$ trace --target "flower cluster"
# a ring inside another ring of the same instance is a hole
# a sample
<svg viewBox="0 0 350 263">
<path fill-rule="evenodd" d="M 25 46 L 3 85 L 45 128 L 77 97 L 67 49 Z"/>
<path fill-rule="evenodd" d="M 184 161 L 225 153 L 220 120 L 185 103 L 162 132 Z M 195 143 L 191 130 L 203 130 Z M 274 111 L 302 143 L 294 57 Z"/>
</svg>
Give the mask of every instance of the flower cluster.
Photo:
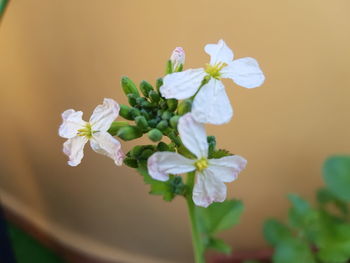
<svg viewBox="0 0 350 263">
<path fill-rule="evenodd" d="M 139 88 L 127 77 L 122 77 L 121 84 L 130 106 L 120 105 L 112 99 L 105 99 L 102 105 L 97 106 L 88 123 L 82 120 L 82 112 L 69 109 L 62 114 L 63 122 L 59 129 L 59 136 L 69 139 L 64 143 L 63 151 L 69 158 L 68 164 L 72 166 L 78 165 L 83 157 L 83 147 L 89 141 L 93 150 L 113 159 L 116 165 L 125 164 L 138 170 L 145 178 L 145 182 L 152 184 L 155 189 L 156 182 L 165 183 L 152 192 L 157 193 L 167 191 L 171 193 L 171 199 L 176 195 L 192 195 L 193 202 L 198 206 L 207 207 L 213 202 L 223 202 L 226 197 L 226 188 L 225 183 L 235 181 L 240 171 L 245 168 L 247 162 L 243 157 L 231 154 L 227 151 L 216 149 L 215 137 L 206 135 L 204 124 L 208 123 L 217 125 L 229 122 L 233 115 L 233 111 L 222 82 L 222 78 L 230 78 L 238 85 L 248 88 L 254 88 L 260 86 L 264 81 L 264 76 L 255 59 L 251 58 L 245 58 L 233 60 L 233 51 L 220 39 L 217 44 L 209 44 L 205 46 L 205 52 L 210 55 L 210 63 L 203 68 L 183 70 L 185 59 L 184 50 L 180 47 L 176 48 L 168 61 L 166 69 L 166 76 L 157 80 L 155 87 L 145 81 L 141 82 Z M 145 134 L 155 144 L 136 146 L 124 156 L 119 142 L 114 136 L 126 141 L 138 138 Z M 179 174 L 192 173 L 196 176 L 193 189 L 187 189 Z M 114 121 L 119 115 L 132 123 L 125 121 Z M 170 142 L 162 141 L 165 137 L 169 138 Z"/>
</svg>

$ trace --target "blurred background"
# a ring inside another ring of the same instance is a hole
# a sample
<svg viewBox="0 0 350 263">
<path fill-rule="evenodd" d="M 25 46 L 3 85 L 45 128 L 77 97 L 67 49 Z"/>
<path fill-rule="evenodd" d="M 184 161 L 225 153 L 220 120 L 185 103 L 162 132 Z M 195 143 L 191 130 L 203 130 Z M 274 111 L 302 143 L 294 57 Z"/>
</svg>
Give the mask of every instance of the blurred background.
<svg viewBox="0 0 350 263">
<path fill-rule="evenodd" d="M 128 167 L 116 167 L 110 159 L 94 153 L 87 146 L 82 164 L 75 168 L 69 167 L 62 152 L 63 139 L 58 137 L 57 130 L 61 122 L 61 113 L 68 108 L 84 111 L 86 120 L 93 109 L 107 96 L 126 104 L 119 82 L 121 76 L 127 75 L 137 83 L 144 79 L 152 83 L 164 73 L 165 63 L 175 46 L 182 46 L 186 52 L 186 68 L 201 67 L 210 60 L 202 48 L 208 43 L 215 43 L 222 37 L 233 50 L 236 58 L 249 56 L 257 59 L 266 76 L 266 83 L 261 87 L 251 90 L 239 87 L 228 81 L 224 82 L 236 113 L 231 123 L 218 127 L 208 125 L 208 133 L 217 136 L 218 146 L 248 158 L 248 166 L 236 182 L 229 185 L 229 196 L 243 200 L 246 207 L 241 223 L 234 229 L 226 232 L 222 237 L 237 250 L 254 250 L 266 247 L 261 231 L 264 220 L 269 217 L 286 218 L 288 202 L 285 197 L 288 192 L 297 192 L 310 199 L 315 189 L 322 185 L 321 166 L 327 155 L 350 152 L 350 71 L 350 2 L 346 0 L 324 1 L 268 0 L 264 1 L 226 0 L 211 1 L 109 0 L 42 1 L 38 0 L 12 1 L 9 5 L 0 28 L 0 114 L 1 120 L 0 143 L 0 194 L 3 204 L 69 246 L 97 257 L 116 262 L 192 262 L 192 251 L 186 204 L 180 197 L 167 204 L 158 196 L 151 196 L 140 175 Z M 126 153 L 135 144 L 147 143 L 147 138 L 133 143 L 122 143 Z"/>
</svg>

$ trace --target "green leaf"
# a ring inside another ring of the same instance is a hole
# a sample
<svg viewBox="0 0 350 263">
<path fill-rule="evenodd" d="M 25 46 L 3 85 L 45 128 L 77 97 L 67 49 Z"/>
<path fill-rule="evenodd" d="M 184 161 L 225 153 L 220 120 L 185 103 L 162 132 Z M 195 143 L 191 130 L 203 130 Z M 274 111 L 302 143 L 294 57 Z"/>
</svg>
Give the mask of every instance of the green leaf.
<svg viewBox="0 0 350 263">
<path fill-rule="evenodd" d="M 289 228 L 285 225 L 274 219 L 270 219 L 265 222 L 263 230 L 265 239 L 272 245 L 274 246 L 278 245 L 278 243 L 282 241 L 292 237 L 292 234 Z"/>
<path fill-rule="evenodd" d="M 317 227 L 318 213 L 310 206 L 308 202 L 304 200 L 300 197 L 298 195 L 290 194 L 288 197 L 292 204 L 292 206 L 289 211 L 289 221 L 293 227 L 307 228 L 311 231 L 311 228 Z"/>
<path fill-rule="evenodd" d="M 329 189 L 323 188 L 324 189 L 319 189 L 317 193 L 317 200 L 320 205 L 322 209 L 325 209 L 327 204 L 332 204 L 340 211 L 343 216 L 347 216 L 349 213 L 349 211 L 348 204 L 345 202 L 336 197 Z"/>
<path fill-rule="evenodd" d="M 212 249 L 226 254 L 230 254 L 232 252 L 232 248 L 222 240 L 217 238 L 211 238 L 208 243 L 206 247 L 209 249 Z"/>
<path fill-rule="evenodd" d="M 325 180 L 326 184 L 329 189 L 334 195 L 340 199 L 345 201 L 350 202 L 350 156 L 333 156 L 326 160 L 324 164 L 323 171 L 323 176 Z"/>
<path fill-rule="evenodd" d="M 275 252 L 273 256 L 273 262 L 276 263 L 314 263 L 316 262 L 314 258 L 313 254 L 310 248 L 307 243 L 299 239 L 287 239 L 277 245 Z"/>
<path fill-rule="evenodd" d="M 211 204 L 208 208 L 197 207 L 197 214 L 204 232 L 208 234 L 209 236 L 215 234 L 220 231 L 231 228 L 232 226 L 237 224 L 243 211 L 244 207 L 242 202 L 238 200 L 227 200 L 221 203 L 215 203 Z"/>
</svg>

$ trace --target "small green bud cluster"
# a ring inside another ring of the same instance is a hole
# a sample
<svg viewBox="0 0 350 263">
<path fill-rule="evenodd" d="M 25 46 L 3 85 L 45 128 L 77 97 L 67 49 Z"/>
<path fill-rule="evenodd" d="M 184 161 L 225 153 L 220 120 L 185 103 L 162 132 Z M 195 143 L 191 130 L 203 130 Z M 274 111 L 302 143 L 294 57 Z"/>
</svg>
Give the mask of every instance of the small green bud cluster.
<svg viewBox="0 0 350 263">
<path fill-rule="evenodd" d="M 124 92 L 127 97 L 129 105 L 120 105 L 120 116 L 129 121 L 134 121 L 134 125 L 127 122 L 114 122 L 109 131 L 112 135 L 116 135 L 123 140 L 127 141 L 135 139 L 147 134 L 148 138 L 153 142 L 158 142 L 162 140 L 164 136 L 169 137 L 171 141 L 180 146 L 181 141 L 178 136 L 177 127 L 179 118 L 186 113 L 191 111 L 192 104 L 192 100 L 190 99 L 179 102 L 175 99 L 166 99 L 161 96 L 159 90 L 163 83 L 161 78 L 156 81 L 155 89 L 149 82 L 145 81 L 141 82 L 138 89 L 134 82 L 128 77 L 123 77 L 121 80 L 121 85 Z"/>
</svg>

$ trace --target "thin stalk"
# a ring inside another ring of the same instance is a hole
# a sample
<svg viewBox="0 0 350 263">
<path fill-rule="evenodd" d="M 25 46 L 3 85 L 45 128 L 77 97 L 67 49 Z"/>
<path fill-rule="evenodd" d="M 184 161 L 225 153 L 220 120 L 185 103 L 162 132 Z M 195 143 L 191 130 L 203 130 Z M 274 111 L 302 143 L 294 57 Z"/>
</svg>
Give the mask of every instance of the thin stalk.
<svg viewBox="0 0 350 263">
<path fill-rule="evenodd" d="M 1 19 L 3 15 L 7 5 L 9 1 L 10 0 L 0 0 L 0 21 L 1 23 Z"/>
<path fill-rule="evenodd" d="M 201 238 L 200 232 L 197 219 L 196 218 L 196 214 L 195 205 L 192 199 L 192 195 L 194 183 L 195 176 L 194 172 L 192 172 L 187 174 L 187 185 L 189 190 L 187 194 L 186 193 L 186 198 L 188 207 L 189 215 L 191 223 L 192 237 L 192 241 L 195 260 L 195 263 L 205 263 L 204 254 L 203 244 Z"/>
</svg>

